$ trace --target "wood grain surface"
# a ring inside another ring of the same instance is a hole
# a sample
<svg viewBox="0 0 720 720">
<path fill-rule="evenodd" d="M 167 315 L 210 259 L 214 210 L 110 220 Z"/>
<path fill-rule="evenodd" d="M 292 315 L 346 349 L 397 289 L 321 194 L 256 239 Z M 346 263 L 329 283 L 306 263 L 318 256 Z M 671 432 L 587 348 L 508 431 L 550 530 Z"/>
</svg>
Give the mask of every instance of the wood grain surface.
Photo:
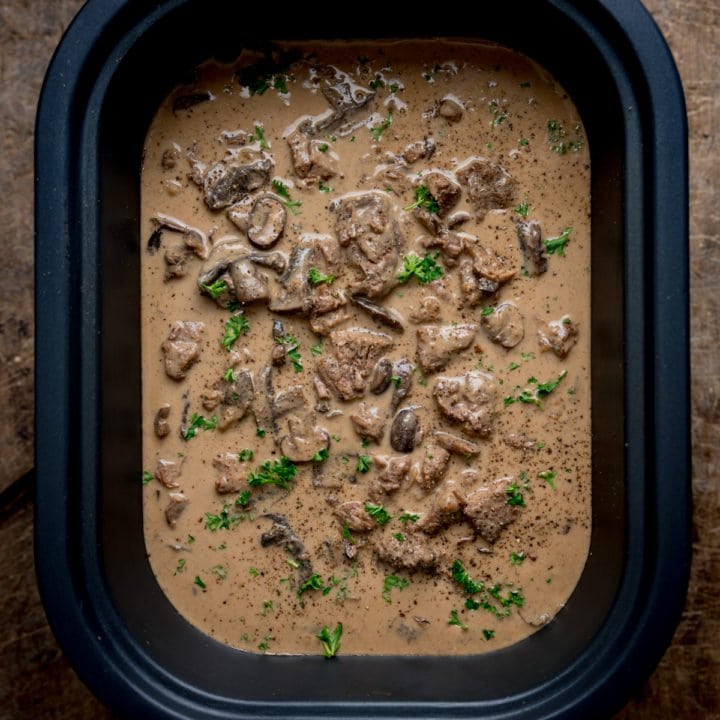
<svg viewBox="0 0 720 720">
<path fill-rule="evenodd" d="M 0 159 L 0 219 L 3 253 L 0 265 L 0 455 L 0 492 L 11 487 L 15 496 L 0 512 L 0 576 L 3 588 L 0 606 L 0 720 L 100 719 L 113 717 L 87 690 L 66 663 L 48 627 L 36 589 L 33 563 L 32 492 L 27 484 L 14 484 L 33 467 L 33 225 L 32 218 L 33 128 L 36 104 L 46 66 L 63 32 L 82 3 L 78 0 L 0 0 L 0 130 L 3 138 Z M 692 576 L 685 609 L 671 646 L 653 675 L 615 720 L 644 720 L 687 719 L 720 720 L 720 475 L 718 466 L 720 445 L 720 254 L 720 149 L 718 145 L 720 110 L 720 0 L 644 0 L 671 46 L 684 84 L 689 116 L 691 169 L 690 198 L 692 412 L 694 525 Z"/>
</svg>

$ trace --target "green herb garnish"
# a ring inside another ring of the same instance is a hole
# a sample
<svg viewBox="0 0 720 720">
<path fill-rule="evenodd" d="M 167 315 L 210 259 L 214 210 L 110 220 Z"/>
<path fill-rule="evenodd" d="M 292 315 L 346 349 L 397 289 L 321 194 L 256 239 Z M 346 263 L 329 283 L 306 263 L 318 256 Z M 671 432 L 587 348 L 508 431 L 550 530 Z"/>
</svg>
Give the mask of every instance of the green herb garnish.
<svg viewBox="0 0 720 720">
<path fill-rule="evenodd" d="M 407 578 L 390 575 L 385 577 L 383 585 L 382 597 L 389 605 L 391 602 L 390 594 L 392 589 L 397 588 L 401 590 L 405 589 L 411 583 Z"/>
<path fill-rule="evenodd" d="M 361 454 L 358 457 L 356 468 L 357 472 L 364 474 L 368 472 L 372 463 L 372 459 L 370 456 Z"/>
<path fill-rule="evenodd" d="M 523 552 L 518 553 L 512 552 L 510 555 L 510 559 L 511 565 L 515 566 L 519 566 L 524 562 L 525 558 L 525 553 Z"/>
<path fill-rule="evenodd" d="M 450 614 L 450 617 L 447 624 L 454 626 L 458 626 L 463 630 L 467 630 L 468 626 L 461 621 L 458 614 L 457 610 L 453 609 Z"/>
<path fill-rule="evenodd" d="M 511 506 L 522 507 L 526 506 L 522 492 L 522 488 L 514 483 L 507 487 L 506 491 L 507 497 L 507 504 Z"/>
<path fill-rule="evenodd" d="M 141 478 L 142 479 L 142 483 L 144 486 L 148 484 L 152 481 L 154 477 L 153 473 L 152 473 L 148 471 L 143 471 Z"/>
<path fill-rule="evenodd" d="M 194 412 L 191 417 L 189 426 L 182 432 L 182 438 L 186 441 L 195 437 L 199 428 L 204 431 L 216 429 L 218 421 L 217 416 L 214 415 L 208 419 Z"/>
<path fill-rule="evenodd" d="M 315 267 L 311 267 L 308 273 L 308 280 L 310 284 L 314 287 L 324 283 L 331 284 L 335 281 L 335 276 L 330 274 L 325 274 L 319 271 Z"/>
<path fill-rule="evenodd" d="M 271 183 L 274 190 L 281 198 L 281 202 L 296 216 L 299 212 L 298 208 L 302 205 L 302 201 L 296 200 L 292 200 L 289 189 L 283 182 L 275 178 Z"/>
<path fill-rule="evenodd" d="M 404 269 L 397 275 L 397 279 L 401 282 L 408 282 L 414 275 L 421 284 L 427 284 L 444 276 L 443 268 L 434 261 L 440 253 L 436 252 L 421 258 L 414 254 L 410 254 L 404 258 Z"/>
<path fill-rule="evenodd" d="M 206 585 L 203 581 L 199 576 L 196 576 L 193 582 L 193 584 L 199 587 L 204 591 L 206 591 Z"/>
<path fill-rule="evenodd" d="M 225 280 L 218 279 L 211 284 L 200 284 L 201 288 L 207 292 L 211 297 L 211 298 L 215 299 L 222 293 L 228 289 L 228 286 Z"/>
<path fill-rule="evenodd" d="M 543 471 L 538 473 L 538 477 L 546 481 L 550 487 L 554 490 L 556 489 L 555 485 L 555 481 L 556 473 L 552 471 Z"/>
<path fill-rule="evenodd" d="M 285 456 L 281 456 L 280 460 L 271 461 L 267 461 L 261 464 L 256 471 L 251 472 L 248 477 L 248 484 L 252 487 L 258 487 L 270 484 L 274 484 L 283 489 L 288 489 L 290 481 L 293 480 L 297 472 L 297 466 L 293 463 Z"/>
<path fill-rule="evenodd" d="M 382 122 L 379 126 L 374 127 L 370 128 L 373 141 L 378 142 L 382 135 L 387 128 L 389 128 L 393 121 L 392 113 L 390 113 Z"/>
<path fill-rule="evenodd" d="M 416 523 L 420 516 L 417 514 L 407 512 L 403 512 L 399 517 L 399 519 L 402 523 L 406 524 L 407 522 Z"/>
<path fill-rule="evenodd" d="M 269 146 L 265 139 L 263 129 L 260 125 L 255 125 L 253 138 L 259 142 L 260 149 L 269 149 Z"/>
<path fill-rule="evenodd" d="M 328 627 L 324 626 L 316 637 L 320 640 L 323 648 L 324 656 L 327 658 L 331 658 L 335 657 L 340 647 L 340 642 L 343 630 L 342 623 L 338 622 L 334 630 L 330 631 Z"/>
<path fill-rule="evenodd" d="M 314 455 L 312 459 L 315 462 L 322 462 L 328 459 L 329 456 L 329 452 L 327 448 L 322 448 L 321 450 L 317 451 Z"/>
<path fill-rule="evenodd" d="M 435 197 L 430 192 L 427 187 L 423 185 L 419 185 L 414 189 L 415 197 L 415 202 L 404 208 L 407 211 L 411 211 L 417 208 L 424 208 L 433 214 L 438 214 L 439 210 L 439 204 Z"/>
<path fill-rule="evenodd" d="M 224 348 L 229 351 L 235 344 L 242 334 L 248 333 L 250 327 L 246 317 L 242 314 L 230 316 L 225 325 L 225 333 L 221 343 Z"/>
<path fill-rule="evenodd" d="M 382 505 L 379 505 L 371 503 L 366 503 L 364 509 L 375 521 L 378 525 L 382 526 L 388 523 L 392 518 Z"/>
<path fill-rule="evenodd" d="M 559 236 L 545 239 L 543 242 L 547 250 L 548 254 L 556 254 L 560 256 L 565 256 L 565 247 L 569 239 L 572 228 L 570 227 L 566 227 Z"/>
<path fill-rule="evenodd" d="M 238 455 L 238 459 L 241 463 L 247 460 L 252 460 L 254 456 L 254 451 L 250 449 L 242 449 Z"/>
</svg>

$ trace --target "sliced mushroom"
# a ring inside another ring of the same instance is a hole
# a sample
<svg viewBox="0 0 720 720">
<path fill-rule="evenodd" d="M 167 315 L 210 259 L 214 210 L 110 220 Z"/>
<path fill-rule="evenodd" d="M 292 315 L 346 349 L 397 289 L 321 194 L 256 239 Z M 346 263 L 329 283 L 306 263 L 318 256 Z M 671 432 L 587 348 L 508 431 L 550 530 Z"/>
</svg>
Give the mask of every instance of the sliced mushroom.
<svg viewBox="0 0 720 720">
<path fill-rule="evenodd" d="M 438 443 L 445 449 L 452 453 L 458 454 L 466 457 L 479 454 L 480 450 L 479 446 L 472 442 L 447 432 L 439 431 L 434 431 L 433 435 Z"/>
<path fill-rule="evenodd" d="M 394 363 L 391 378 L 394 383 L 393 394 L 391 400 L 391 411 L 394 412 L 398 408 L 400 404 L 409 394 L 412 387 L 412 381 L 414 369 L 414 365 L 406 358 L 402 358 Z"/>
<path fill-rule="evenodd" d="M 404 321 L 400 313 L 393 309 L 384 307 L 376 303 L 361 295 L 350 296 L 352 302 L 369 314 L 372 319 L 391 328 L 399 332 L 404 332 Z"/>
<path fill-rule="evenodd" d="M 247 232 L 248 239 L 256 246 L 262 248 L 268 248 L 275 244 L 282 234 L 285 227 L 287 214 L 285 208 L 279 199 L 270 194 L 264 194 L 257 199 L 250 214 Z"/>
<path fill-rule="evenodd" d="M 419 427 L 418 419 L 414 408 L 410 407 L 402 409 L 398 412 L 393 420 L 390 433 L 390 441 L 392 448 L 398 452 L 410 453 L 414 449 Z"/>
<path fill-rule="evenodd" d="M 385 392 L 389 386 L 393 375 L 393 364 L 388 358 L 382 357 L 376 364 L 371 374 L 368 387 L 373 394 L 379 395 Z"/>
</svg>

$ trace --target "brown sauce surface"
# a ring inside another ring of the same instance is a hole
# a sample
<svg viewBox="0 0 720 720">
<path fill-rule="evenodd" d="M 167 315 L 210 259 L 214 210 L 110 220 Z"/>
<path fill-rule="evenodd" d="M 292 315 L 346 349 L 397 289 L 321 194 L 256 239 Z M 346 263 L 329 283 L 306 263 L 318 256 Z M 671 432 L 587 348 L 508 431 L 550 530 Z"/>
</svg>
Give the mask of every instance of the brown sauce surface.
<svg viewBox="0 0 720 720">
<path fill-rule="evenodd" d="M 182 616 L 220 641 L 252 652 L 321 654 L 319 631 L 343 623 L 340 654 L 472 654 L 516 643 L 552 619 L 568 600 L 587 558 L 591 520 L 589 155 L 578 113 L 560 86 L 541 68 L 516 53 L 492 45 L 447 41 L 289 45 L 300 55 L 263 68 L 249 53 L 233 67 L 203 66 L 194 85 L 179 88 L 161 105 L 147 137 L 142 176 L 142 236 L 151 240 L 142 257 L 143 432 L 145 537 L 150 562 L 161 586 Z M 247 484 L 263 475 L 261 465 L 289 454 L 299 459 L 286 487 Z M 369 424 L 383 426 L 374 440 L 352 424 L 362 403 L 376 413 Z M 383 473 L 383 457 L 409 458 L 396 489 Z M 565 358 L 539 341 L 550 333 L 576 341 Z M 462 420 L 462 386 L 475 383 L 475 415 Z M 248 327 L 229 348 L 222 345 L 231 316 Z M 350 297 L 359 294 L 392 315 L 379 321 Z M 418 276 L 399 282 L 409 256 L 425 259 Z M 169 336 L 176 321 L 203 323 L 200 333 Z M 186 439 L 194 414 L 211 426 Z M 393 420 L 404 409 L 405 428 L 396 420 L 396 440 L 407 452 L 391 447 Z M 457 583 L 458 562 L 480 589 Z M 448 437 L 449 433 L 469 445 L 447 452 Z M 368 386 L 379 376 L 388 387 L 377 395 Z M 237 303 L 245 292 L 268 297 Z M 170 413 L 154 422 L 159 408 L 167 403 Z M 541 245 L 522 252 L 521 238 Z M 221 453 L 229 460 L 225 470 L 214 460 Z M 408 366 L 411 390 L 402 396 Z"/>
</svg>

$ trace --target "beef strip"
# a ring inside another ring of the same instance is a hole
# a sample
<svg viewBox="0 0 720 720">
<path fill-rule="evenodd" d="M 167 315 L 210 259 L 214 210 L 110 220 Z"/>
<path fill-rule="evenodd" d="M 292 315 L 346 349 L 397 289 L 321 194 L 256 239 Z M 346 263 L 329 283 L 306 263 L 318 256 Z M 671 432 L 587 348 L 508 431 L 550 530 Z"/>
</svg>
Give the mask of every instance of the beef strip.
<svg viewBox="0 0 720 720">
<path fill-rule="evenodd" d="M 388 494 L 396 491 L 400 488 L 403 481 L 407 476 L 411 466 L 411 459 L 410 455 L 393 456 L 377 455 L 373 457 L 373 464 L 376 474 L 371 481 L 369 491 L 370 497 L 377 500 L 384 494 Z"/>
<path fill-rule="evenodd" d="M 191 321 L 175 321 L 172 326 L 166 339 L 161 346 L 164 358 L 165 371 L 168 376 L 176 380 L 181 380 L 185 378 L 188 370 L 200 359 L 200 341 L 204 328 L 204 323 Z"/>
<path fill-rule="evenodd" d="M 474 208 L 478 221 L 482 221 L 489 210 L 507 208 L 511 206 L 515 198 L 516 192 L 516 182 L 508 172 L 501 166 L 483 157 L 474 157 L 462 164 L 456 171 L 456 176 L 461 185 L 465 187 L 468 199 Z"/>
<path fill-rule="evenodd" d="M 189 499 L 183 494 L 179 492 L 171 492 L 168 494 L 169 502 L 165 509 L 165 516 L 167 524 L 171 528 L 175 528 L 177 521 L 189 504 Z"/>
<path fill-rule="evenodd" d="M 427 534 L 432 535 L 449 526 L 462 520 L 462 512 L 466 502 L 465 494 L 456 478 L 448 478 L 435 490 L 429 511 L 420 518 L 416 525 L 417 529 Z"/>
<path fill-rule="evenodd" d="M 493 375 L 479 371 L 469 371 L 463 375 L 454 377 L 438 377 L 432 392 L 439 409 L 443 415 L 453 422 L 460 424 L 463 429 L 470 434 L 485 437 L 491 432 L 497 413 L 497 387 Z"/>
<path fill-rule="evenodd" d="M 425 446 L 425 454 L 419 464 L 418 478 L 421 486 L 426 493 L 434 488 L 442 479 L 447 469 L 450 458 L 450 453 L 439 444 L 430 443 Z"/>
<path fill-rule="evenodd" d="M 154 477 L 163 485 L 170 490 L 180 486 L 178 480 L 181 474 L 184 457 L 173 460 L 158 458 Z"/>
<path fill-rule="evenodd" d="M 405 244 L 398 225 L 392 216 L 390 202 L 386 193 L 378 191 L 348 193 L 330 203 L 330 209 L 335 215 L 335 230 L 341 246 L 345 249 L 348 266 L 356 273 L 356 279 L 351 282 L 349 288 L 352 294 L 360 294 L 371 298 L 384 297 L 396 284 L 396 270 Z"/>
<path fill-rule="evenodd" d="M 170 432 L 170 426 L 167 420 L 168 419 L 171 407 L 168 403 L 164 403 L 157 411 L 153 423 L 154 431 L 157 437 L 162 438 L 167 436 Z"/>
<path fill-rule="evenodd" d="M 481 537 L 490 544 L 495 543 L 504 529 L 516 519 L 519 511 L 519 507 L 508 504 L 508 495 L 507 491 L 514 481 L 513 477 L 504 477 L 482 486 L 468 493 L 463 511 L 466 517 Z"/>
<path fill-rule="evenodd" d="M 512 303 L 502 303 L 491 312 L 482 314 L 481 323 L 488 337 L 494 342 L 506 348 L 512 348 L 519 344 L 524 336 L 524 330 L 523 317 L 516 305 Z"/>
<path fill-rule="evenodd" d="M 355 430 L 359 436 L 373 439 L 377 442 L 381 441 L 385 430 L 386 418 L 376 406 L 371 406 L 364 402 L 360 402 L 357 410 L 354 414 L 350 415 L 350 419 L 353 424 Z"/>
<path fill-rule="evenodd" d="M 403 535 L 405 540 L 401 541 L 392 535 L 386 535 L 376 546 L 376 554 L 381 561 L 397 569 L 410 571 L 421 570 L 431 571 L 436 569 L 440 560 L 440 556 L 431 546 L 425 534 L 409 532 Z"/>
<path fill-rule="evenodd" d="M 417 351 L 418 363 L 425 374 L 436 372 L 445 368 L 454 354 L 458 353 L 468 348 L 475 338 L 478 328 L 475 323 L 463 323 L 461 324 L 435 325 L 422 325 L 417 330 Z"/>
<path fill-rule="evenodd" d="M 318 361 L 317 367 L 320 377 L 335 394 L 344 400 L 362 397 L 365 393 L 371 371 L 380 356 L 394 345 L 392 338 L 386 334 L 356 327 L 343 330 L 336 330 L 330 333 L 331 346 Z"/>
<path fill-rule="evenodd" d="M 375 529 L 377 525 L 371 516 L 365 511 L 363 502 L 357 501 L 347 501 L 339 505 L 334 509 L 334 513 L 339 520 L 342 526 L 347 528 L 351 532 L 363 533 L 370 532 Z"/>
<path fill-rule="evenodd" d="M 541 327 L 538 331 L 538 343 L 542 351 L 552 350 L 558 358 L 565 358 L 577 342 L 578 332 L 578 328 L 567 315 L 559 320 L 550 321 L 545 327 Z"/>
<path fill-rule="evenodd" d="M 215 481 L 215 489 L 220 494 L 238 493 L 243 486 L 247 476 L 247 470 L 239 460 L 237 452 L 225 452 L 219 453 L 212 460 L 213 467 L 219 472 L 219 476 Z"/>
</svg>

